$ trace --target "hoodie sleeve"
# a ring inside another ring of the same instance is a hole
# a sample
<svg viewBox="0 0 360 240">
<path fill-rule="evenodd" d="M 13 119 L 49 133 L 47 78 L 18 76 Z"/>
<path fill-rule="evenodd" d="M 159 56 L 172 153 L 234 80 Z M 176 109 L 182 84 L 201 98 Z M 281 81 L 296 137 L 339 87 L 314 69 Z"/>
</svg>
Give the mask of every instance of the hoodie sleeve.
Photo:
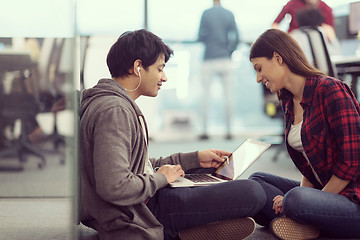
<svg viewBox="0 0 360 240">
<path fill-rule="evenodd" d="M 137 123 L 137 119 L 133 117 L 134 114 L 129 109 L 118 107 L 114 107 L 99 114 L 94 125 L 93 135 L 94 143 L 94 151 L 93 155 L 94 161 L 94 169 L 96 192 L 105 200 L 117 205 L 126 206 L 144 202 L 149 197 L 153 196 L 157 190 L 167 185 L 166 177 L 159 173 L 151 175 L 144 174 L 140 171 L 142 162 L 146 153 L 142 148 L 144 147 L 140 141 L 138 132 L 141 131 Z"/>
<path fill-rule="evenodd" d="M 177 164 L 181 165 L 182 169 L 185 171 L 190 170 L 188 169 L 198 168 L 201 166 L 200 165 L 198 157 L 198 152 L 196 151 L 197 152 L 183 153 L 176 153 L 164 158 L 160 157 L 159 159 L 151 158 L 150 160 L 154 168 L 159 167 L 166 164 L 177 165 Z"/>
</svg>

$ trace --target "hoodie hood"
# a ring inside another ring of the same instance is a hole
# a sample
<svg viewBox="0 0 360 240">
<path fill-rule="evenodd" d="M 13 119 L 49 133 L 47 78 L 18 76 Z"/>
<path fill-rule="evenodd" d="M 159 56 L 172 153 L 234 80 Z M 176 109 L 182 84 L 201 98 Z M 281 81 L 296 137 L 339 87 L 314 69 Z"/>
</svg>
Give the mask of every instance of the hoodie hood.
<svg viewBox="0 0 360 240">
<path fill-rule="evenodd" d="M 81 117 L 86 110 L 90 103 L 95 99 L 99 97 L 112 95 L 117 96 L 124 99 L 128 101 L 135 111 L 138 117 L 139 116 L 143 116 L 142 112 L 134 101 L 126 91 L 119 83 L 112 79 L 101 79 L 94 87 L 87 89 L 83 90 L 82 93 L 81 99 L 80 116 Z"/>
</svg>

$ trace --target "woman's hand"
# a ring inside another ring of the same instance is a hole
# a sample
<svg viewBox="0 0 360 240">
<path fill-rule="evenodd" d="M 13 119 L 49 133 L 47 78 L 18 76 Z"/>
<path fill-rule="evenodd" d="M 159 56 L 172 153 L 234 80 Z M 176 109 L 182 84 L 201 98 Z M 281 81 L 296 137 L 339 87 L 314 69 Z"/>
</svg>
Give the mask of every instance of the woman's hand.
<svg viewBox="0 0 360 240">
<path fill-rule="evenodd" d="M 279 195 L 275 196 L 277 197 L 274 197 L 273 202 L 273 209 L 275 210 L 275 214 L 282 213 L 283 211 L 283 207 L 282 209 L 283 203 L 283 196 Z"/>
<path fill-rule="evenodd" d="M 223 162 L 226 160 L 227 156 L 231 155 L 231 152 L 223 151 L 224 150 L 209 149 L 211 150 L 200 151 L 198 152 L 198 156 L 201 168 L 216 168 L 220 166 L 222 162 Z"/>
</svg>

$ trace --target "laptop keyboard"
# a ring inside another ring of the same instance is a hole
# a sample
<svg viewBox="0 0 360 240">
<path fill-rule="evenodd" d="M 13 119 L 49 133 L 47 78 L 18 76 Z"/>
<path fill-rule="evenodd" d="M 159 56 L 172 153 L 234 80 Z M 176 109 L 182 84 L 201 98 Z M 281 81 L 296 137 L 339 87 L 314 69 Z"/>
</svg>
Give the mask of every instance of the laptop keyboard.
<svg viewBox="0 0 360 240">
<path fill-rule="evenodd" d="M 204 174 L 185 174 L 185 178 L 186 178 L 194 182 L 218 182 L 219 180 L 212 177 L 208 175 Z"/>
</svg>

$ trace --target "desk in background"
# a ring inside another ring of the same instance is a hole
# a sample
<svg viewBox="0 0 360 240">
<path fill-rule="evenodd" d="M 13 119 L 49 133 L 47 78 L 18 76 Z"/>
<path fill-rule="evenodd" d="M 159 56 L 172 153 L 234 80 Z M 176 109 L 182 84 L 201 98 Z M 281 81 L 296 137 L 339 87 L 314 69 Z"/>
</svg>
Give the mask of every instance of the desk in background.
<svg viewBox="0 0 360 240">
<path fill-rule="evenodd" d="M 347 74 L 351 75 L 351 89 L 353 92 L 356 98 L 359 99 L 358 96 L 358 89 L 357 87 L 358 83 L 358 79 L 360 75 L 360 56 L 332 56 L 331 59 L 332 61 L 335 65 L 340 79 L 343 79 L 344 75 L 348 75 Z"/>
</svg>

